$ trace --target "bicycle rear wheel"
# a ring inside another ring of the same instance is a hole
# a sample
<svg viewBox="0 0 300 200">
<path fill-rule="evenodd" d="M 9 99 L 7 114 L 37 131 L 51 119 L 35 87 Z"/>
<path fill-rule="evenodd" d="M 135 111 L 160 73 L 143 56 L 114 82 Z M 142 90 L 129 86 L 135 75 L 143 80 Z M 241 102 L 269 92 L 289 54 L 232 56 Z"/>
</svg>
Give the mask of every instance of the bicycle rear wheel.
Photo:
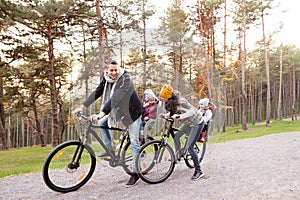
<svg viewBox="0 0 300 200">
<path fill-rule="evenodd" d="M 140 178 L 144 181 L 148 183 L 153 184 L 160 183 L 166 180 L 172 173 L 174 169 L 175 165 L 175 155 L 173 149 L 167 144 L 159 140 L 155 140 L 147 143 L 143 146 L 141 148 L 137 157 L 136 166 L 137 172 Z"/>
<path fill-rule="evenodd" d="M 92 150 L 89 146 L 84 145 L 79 141 L 69 141 L 64 143 L 63 143 L 56 147 L 52 151 L 45 160 L 42 173 L 45 184 L 51 189 L 57 192 L 69 192 L 74 191 L 78 189 L 84 185 L 91 177 L 95 169 L 96 163 L 96 159 Z"/>
<path fill-rule="evenodd" d="M 196 142 L 194 146 L 194 149 L 198 156 L 198 157 L 199 162 L 200 164 L 203 159 L 205 154 L 206 148 L 206 142 L 200 143 L 202 142 Z M 188 153 L 184 158 L 186 165 L 190 168 L 194 168 L 194 165 L 191 155 Z"/>
<path fill-rule="evenodd" d="M 127 174 L 131 175 L 133 174 L 132 171 L 133 157 L 132 152 L 132 148 L 130 144 L 131 144 L 130 139 L 125 145 L 123 149 L 121 154 L 121 158 L 122 166 L 124 170 Z M 155 140 L 154 139 L 154 138 L 150 136 L 148 136 L 146 142 Z M 141 139 L 140 140 L 140 146 L 144 145 L 145 143 L 145 141 Z"/>
</svg>

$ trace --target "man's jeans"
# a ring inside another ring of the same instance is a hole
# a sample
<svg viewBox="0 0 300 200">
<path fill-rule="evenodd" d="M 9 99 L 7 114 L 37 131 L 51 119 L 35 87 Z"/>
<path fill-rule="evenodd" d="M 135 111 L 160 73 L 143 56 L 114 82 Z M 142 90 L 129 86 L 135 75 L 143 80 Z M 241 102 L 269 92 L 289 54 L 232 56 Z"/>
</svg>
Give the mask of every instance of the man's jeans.
<svg viewBox="0 0 300 200">
<path fill-rule="evenodd" d="M 141 121 L 140 116 L 138 119 L 128 126 L 129 135 L 132 148 L 133 157 L 132 170 L 134 172 L 136 172 L 135 164 L 138 152 L 139 152 L 140 148 L 139 140 L 140 130 L 140 125 Z M 109 130 L 105 129 L 100 129 L 103 137 L 104 142 L 107 147 L 110 151 L 114 151 L 111 134 L 110 134 Z M 108 126 L 108 114 L 101 119 L 99 121 L 99 125 L 102 126 Z"/>
<path fill-rule="evenodd" d="M 111 134 L 110 133 L 108 129 L 104 129 L 100 128 L 101 133 L 103 138 L 103 140 L 106 146 L 111 152 L 114 151 L 112 140 Z M 107 128 L 108 124 L 108 115 L 105 115 L 104 117 L 99 120 L 98 124 L 101 126 L 106 126 Z"/>
<path fill-rule="evenodd" d="M 140 131 L 140 125 L 141 121 L 140 116 L 138 119 L 128 126 L 129 135 L 132 148 L 133 157 L 132 170 L 135 174 L 136 170 L 136 168 L 135 166 L 137 155 L 140 149 L 139 139 Z"/>
</svg>

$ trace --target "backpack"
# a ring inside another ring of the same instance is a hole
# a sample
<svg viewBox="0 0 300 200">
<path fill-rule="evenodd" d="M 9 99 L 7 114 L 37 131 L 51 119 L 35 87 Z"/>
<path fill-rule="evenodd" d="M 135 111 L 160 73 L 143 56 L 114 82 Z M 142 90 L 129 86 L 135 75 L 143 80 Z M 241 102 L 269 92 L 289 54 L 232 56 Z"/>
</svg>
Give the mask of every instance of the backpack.
<svg viewBox="0 0 300 200">
<path fill-rule="evenodd" d="M 215 116 L 216 110 L 217 110 L 217 106 L 211 102 L 209 102 L 208 106 L 209 108 L 212 112 L 212 118 L 211 118 L 212 120 Z"/>
</svg>

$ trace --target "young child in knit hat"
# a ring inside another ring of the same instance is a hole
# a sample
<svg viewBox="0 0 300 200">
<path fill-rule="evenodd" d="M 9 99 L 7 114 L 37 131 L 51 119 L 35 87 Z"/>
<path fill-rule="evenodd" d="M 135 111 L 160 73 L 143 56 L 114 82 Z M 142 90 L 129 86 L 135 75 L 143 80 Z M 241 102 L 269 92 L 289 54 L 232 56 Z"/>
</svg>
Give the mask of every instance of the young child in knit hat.
<svg viewBox="0 0 300 200">
<path fill-rule="evenodd" d="M 150 135 L 153 124 L 154 126 L 155 119 L 157 115 L 157 110 L 159 103 L 158 99 L 155 95 L 151 89 L 146 89 L 144 92 L 144 98 L 143 109 L 141 127 L 140 125 L 141 131 L 143 131 L 144 138 L 145 140 L 147 136 Z"/>
<path fill-rule="evenodd" d="M 206 133 L 208 126 L 208 124 L 212 117 L 212 112 L 209 108 L 209 99 L 207 98 L 202 98 L 204 99 L 200 99 L 199 104 L 199 109 L 203 117 L 205 124 L 205 125 L 202 131 L 199 141 L 201 142 L 205 142 L 206 140 Z"/>
</svg>

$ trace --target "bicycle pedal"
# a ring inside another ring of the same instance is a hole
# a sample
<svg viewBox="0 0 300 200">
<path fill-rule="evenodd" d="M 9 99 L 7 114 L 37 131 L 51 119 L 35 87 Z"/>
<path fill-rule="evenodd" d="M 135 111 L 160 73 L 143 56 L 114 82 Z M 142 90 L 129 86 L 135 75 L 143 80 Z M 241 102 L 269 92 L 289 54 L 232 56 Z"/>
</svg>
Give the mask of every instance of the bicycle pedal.
<svg viewBox="0 0 300 200">
<path fill-rule="evenodd" d="M 108 161 L 112 160 L 109 158 L 103 158 L 103 160 Z"/>
<path fill-rule="evenodd" d="M 177 164 L 183 163 L 182 162 L 182 160 L 180 159 L 175 159 L 174 163 Z"/>
</svg>

